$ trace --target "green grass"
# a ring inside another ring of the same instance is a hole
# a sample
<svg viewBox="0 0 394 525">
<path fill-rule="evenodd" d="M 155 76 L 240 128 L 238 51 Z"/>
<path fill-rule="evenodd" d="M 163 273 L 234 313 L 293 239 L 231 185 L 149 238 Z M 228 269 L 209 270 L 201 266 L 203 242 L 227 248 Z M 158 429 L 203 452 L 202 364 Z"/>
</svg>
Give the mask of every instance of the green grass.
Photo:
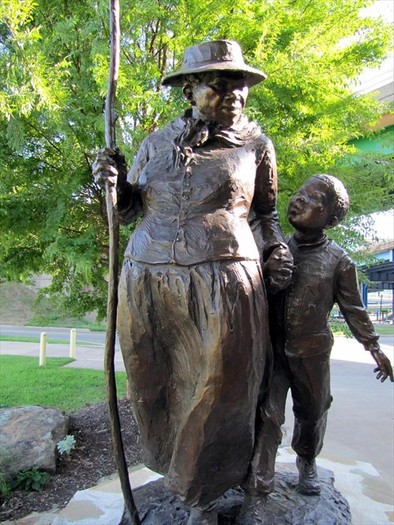
<svg viewBox="0 0 394 525">
<path fill-rule="evenodd" d="M 334 319 L 330 319 L 330 325 L 331 329 L 335 335 L 344 335 L 347 337 L 353 337 L 350 330 L 345 322 Z M 386 336 L 390 336 L 394 334 L 394 325 L 382 324 L 375 323 L 374 328 L 375 332 L 379 335 Z"/>
<path fill-rule="evenodd" d="M 43 405 L 57 408 L 67 413 L 77 410 L 87 405 L 94 404 L 106 400 L 106 389 L 104 372 L 100 370 L 93 370 L 70 368 L 61 368 L 74 360 L 67 358 L 47 358 L 47 363 L 45 367 L 38 367 L 38 358 L 17 356 L 6 356 L 0 356 L 0 408 L 24 405 Z M 123 396 L 126 391 L 126 372 L 116 372 L 119 397 Z"/>
<path fill-rule="evenodd" d="M 385 335 L 389 336 L 394 334 L 394 325 L 384 324 L 374 324 L 374 326 L 376 333 L 383 336 Z"/>
<path fill-rule="evenodd" d="M 107 328 L 107 326 L 105 325 L 99 324 L 101 325 L 95 324 L 91 324 L 85 327 L 87 328 L 91 331 L 101 332 L 105 332 Z"/>
<path fill-rule="evenodd" d="M 53 316 L 47 315 L 34 316 L 28 320 L 25 324 L 25 326 L 36 326 L 41 327 L 45 326 L 50 327 L 75 328 L 83 328 L 88 329 L 92 331 L 106 331 L 106 323 L 101 323 L 99 324 L 85 319 L 75 318 L 71 318 L 58 314 Z"/>
<path fill-rule="evenodd" d="M 25 323 L 25 326 L 33 326 L 40 327 L 44 326 L 51 327 L 74 328 L 81 328 L 88 329 L 91 331 L 106 331 L 106 325 L 94 323 L 80 319 L 73 319 L 75 320 L 55 318 L 57 319 L 42 318 L 36 319 L 34 318 Z"/>
</svg>

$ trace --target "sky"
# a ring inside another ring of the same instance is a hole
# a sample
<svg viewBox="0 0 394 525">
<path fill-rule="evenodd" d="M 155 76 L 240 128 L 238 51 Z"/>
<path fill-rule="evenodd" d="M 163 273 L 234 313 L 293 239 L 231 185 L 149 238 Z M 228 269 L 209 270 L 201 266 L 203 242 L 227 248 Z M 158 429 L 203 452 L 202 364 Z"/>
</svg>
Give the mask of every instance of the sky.
<svg viewBox="0 0 394 525">
<path fill-rule="evenodd" d="M 388 56 L 378 69 L 367 68 L 364 73 L 360 77 L 360 87 L 357 91 L 361 93 L 370 92 L 383 85 L 387 84 L 394 79 L 394 48 L 389 56 Z M 361 16 L 383 17 L 388 22 L 394 23 L 394 0 L 376 0 L 373 5 L 360 11 Z"/>
<path fill-rule="evenodd" d="M 380 241 L 386 241 L 394 239 L 394 210 L 392 210 L 385 212 L 376 213 L 372 214 L 372 218 L 374 219 L 375 225 L 376 234 Z"/>
</svg>

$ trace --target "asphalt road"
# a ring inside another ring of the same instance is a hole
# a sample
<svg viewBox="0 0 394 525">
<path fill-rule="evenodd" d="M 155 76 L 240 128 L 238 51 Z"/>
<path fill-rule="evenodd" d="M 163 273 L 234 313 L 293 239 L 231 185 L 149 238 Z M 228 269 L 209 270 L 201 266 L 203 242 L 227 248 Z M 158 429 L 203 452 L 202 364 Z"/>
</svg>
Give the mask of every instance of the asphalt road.
<svg viewBox="0 0 394 525">
<path fill-rule="evenodd" d="M 25 337 L 39 337 L 42 332 L 46 332 L 51 339 L 64 339 L 69 340 L 70 334 L 70 328 L 44 327 L 13 326 L 7 325 L 0 325 L 0 336 L 18 337 L 16 336 Z M 104 345 L 105 341 L 105 332 L 101 332 L 91 331 L 87 329 L 77 329 L 77 341 L 82 344 L 83 342 L 100 344 Z M 394 325 L 393 327 L 393 334 L 386 336 L 381 336 L 379 340 L 382 345 L 394 346 Z"/>
<path fill-rule="evenodd" d="M 70 336 L 70 328 L 42 327 L 32 327 L 20 326 L 0 325 L 0 336 L 7 337 L 40 337 L 41 332 L 46 332 L 49 338 L 58 339 L 69 340 Z M 98 332 L 85 329 L 77 329 L 77 343 L 92 343 L 104 345 L 105 339 L 105 332 Z"/>
</svg>

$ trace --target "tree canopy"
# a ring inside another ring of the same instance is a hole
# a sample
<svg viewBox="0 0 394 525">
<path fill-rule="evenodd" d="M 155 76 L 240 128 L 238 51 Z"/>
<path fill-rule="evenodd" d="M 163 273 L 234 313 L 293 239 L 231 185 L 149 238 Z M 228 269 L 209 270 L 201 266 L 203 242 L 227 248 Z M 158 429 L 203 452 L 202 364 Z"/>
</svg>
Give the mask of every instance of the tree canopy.
<svg viewBox="0 0 394 525">
<path fill-rule="evenodd" d="M 165 73 L 179 66 L 185 47 L 206 40 L 223 38 L 237 40 L 243 49 L 246 62 L 268 73 L 268 79 L 251 90 L 247 113 L 258 122 L 275 144 L 278 160 L 280 188 L 279 209 L 284 229 L 288 230 L 285 212 L 289 198 L 309 175 L 326 172 L 339 176 L 350 190 L 352 212 L 345 226 L 335 232 L 345 246 L 355 239 L 353 224 L 360 215 L 391 207 L 394 188 L 392 158 L 363 153 L 356 156 L 351 140 L 371 133 L 370 129 L 385 109 L 371 95 L 355 96 L 355 80 L 365 67 L 378 66 L 391 46 L 392 28 L 381 20 L 358 16 L 360 9 L 372 2 L 358 0 L 220 0 L 121 0 L 121 65 L 117 96 L 118 142 L 130 164 L 143 137 L 171 120 L 187 106 L 180 89 L 161 88 L 160 82 Z M 103 190 L 91 178 L 91 164 L 95 150 L 104 144 L 103 112 L 109 63 L 108 1 L 28 0 L 3 0 L 0 6 L 0 60 L 2 75 L 0 81 L 0 154 L 2 169 L 0 174 L 1 278 L 23 280 L 36 273 L 49 273 L 54 278 L 49 292 L 56 294 L 73 312 L 82 313 L 94 310 L 104 316 L 108 246 Z M 122 230 L 123 243 L 131 232 L 126 228 Z"/>
</svg>

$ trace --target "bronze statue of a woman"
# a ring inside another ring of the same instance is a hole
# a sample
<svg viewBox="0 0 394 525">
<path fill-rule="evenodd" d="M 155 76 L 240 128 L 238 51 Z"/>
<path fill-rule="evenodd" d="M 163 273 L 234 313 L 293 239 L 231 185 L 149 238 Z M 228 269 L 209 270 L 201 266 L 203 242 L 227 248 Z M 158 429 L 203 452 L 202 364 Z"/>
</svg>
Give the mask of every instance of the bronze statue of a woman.
<svg viewBox="0 0 394 525">
<path fill-rule="evenodd" d="M 192 508 L 188 524 L 217 524 L 215 501 L 228 489 L 243 481 L 253 452 L 256 407 L 270 351 L 264 269 L 273 288 L 286 286 L 291 274 L 291 256 L 284 245 L 276 213 L 277 178 L 274 148 L 270 140 L 243 113 L 249 88 L 265 78 L 264 73 L 245 64 L 239 44 L 232 41 L 213 41 L 186 48 L 181 69 L 168 75 L 162 84 L 181 88 L 192 107 L 170 124 L 145 138 L 128 174 L 118 155 L 105 149 L 99 154 L 94 167 L 95 177 L 118 176 L 118 203 L 121 223 L 127 224 L 141 216 L 126 250 L 119 291 L 118 334 L 132 394 L 132 405 L 140 429 L 146 465 L 165 476 L 168 486 Z M 268 256 L 280 254 L 263 268 Z M 283 264 L 271 267 L 271 262 L 280 258 Z"/>
</svg>

